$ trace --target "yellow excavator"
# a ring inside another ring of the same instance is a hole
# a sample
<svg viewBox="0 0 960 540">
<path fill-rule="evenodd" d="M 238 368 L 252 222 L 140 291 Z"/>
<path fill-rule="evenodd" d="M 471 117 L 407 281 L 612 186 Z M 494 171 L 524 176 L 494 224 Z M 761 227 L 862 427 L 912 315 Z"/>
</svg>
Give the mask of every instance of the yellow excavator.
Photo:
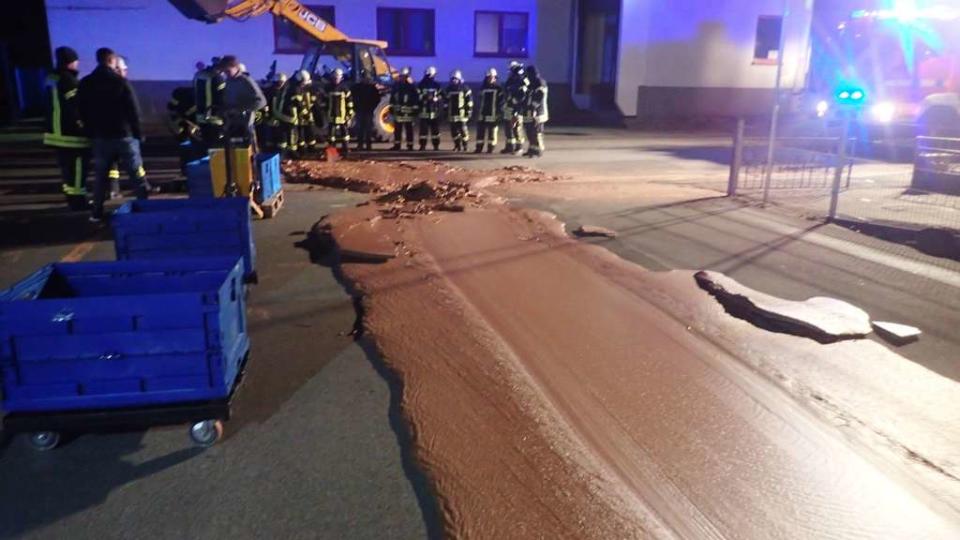
<svg viewBox="0 0 960 540">
<path fill-rule="evenodd" d="M 389 43 L 383 41 L 351 38 L 296 0 L 169 0 L 183 15 L 191 19 L 209 23 L 216 23 L 226 18 L 241 21 L 268 14 L 288 21 L 314 39 L 315 43 L 306 51 L 300 67 L 316 77 L 324 75 L 326 70 L 342 68 L 348 80 L 357 81 L 362 73 L 370 73 L 380 87 L 387 88 L 392 86 L 396 77 L 396 71 L 392 69 L 384 52 Z M 391 138 L 394 130 L 388 97 L 384 96 L 375 113 L 375 125 L 379 136 L 384 139 Z M 320 62 L 325 58 L 332 58 L 332 66 Z"/>
</svg>

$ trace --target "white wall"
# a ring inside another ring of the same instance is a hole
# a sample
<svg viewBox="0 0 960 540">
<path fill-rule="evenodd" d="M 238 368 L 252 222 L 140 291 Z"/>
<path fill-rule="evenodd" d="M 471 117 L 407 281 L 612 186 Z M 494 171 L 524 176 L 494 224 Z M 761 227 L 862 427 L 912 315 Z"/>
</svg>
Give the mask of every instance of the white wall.
<svg viewBox="0 0 960 540">
<path fill-rule="evenodd" d="M 131 79 L 151 81 L 180 81 L 192 78 L 195 62 L 226 54 L 236 54 L 255 77 L 264 76 L 275 57 L 281 70 L 289 73 L 300 65 L 299 55 L 274 55 L 272 17 L 268 15 L 242 22 L 226 21 L 211 25 L 186 19 L 171 5 L 163 0 L 46 0 L 52 46 L 67 45 L 76 48 L 81 57 L 81 71 L 86 72 L 94 66 L 94 52 L 98 47 L 107 46 L 130 58 Z M 510 60 L 505 58 L 474 58 L 474 10 L 529 11 L 529 30 L 530 62 L 542 63 L 541 69 L 549 80 L 562 83 L 568 80 L 569 50 L 569 0 L 315 0 L 307 3 L 335 5 L 336 26 L 352 37 L 376 38 L 376 10 L 377 6 L 432 8 L 436 10 L 436 57 L 391 57 L 391 63 L 398 68 L 410 64 L 418 73 L 430 65 L 435 65 L 443 76 L 452 69 L 461 69 L 468 80 L 478 81 L 491 65 L 503 69 Z M 548 44 L 541 59 L 538 33 L 548 31 L 543 41 Z M 537 11 L 538 4 L 549 11 L 547 19 L 541 23 Z"/>
<path fill-rule="evenodd" d="M 753 60 L 757 19 L 760 15 L 781 15 L 784 10 L 785 0 L 623 0 L 621 21 L 619 66 L 617 84 L 616 103 L 626 116 L 636 116 L 638 87 L 727 88 L 773 88 L 776 76 L 776 66 L 755 64 Z M 791 10 L 785 25 L 784 69 L 782 83 L 786 88 L 800 87 L 805 79 L 808 61 L 809 37 L 812 18 L 812 0 L 787 0 Z"/>
</svg>

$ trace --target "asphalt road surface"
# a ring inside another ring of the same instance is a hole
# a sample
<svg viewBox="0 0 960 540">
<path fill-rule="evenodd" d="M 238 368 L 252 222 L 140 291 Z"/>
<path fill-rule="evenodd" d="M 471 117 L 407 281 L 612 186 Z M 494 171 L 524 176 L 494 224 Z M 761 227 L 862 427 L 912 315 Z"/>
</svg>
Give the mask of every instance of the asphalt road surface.
<svg viewBox="0 0 960 540">
<path fill-rule="evenodd" d="M 0 432 L 0 538 L 422 538 L 436 535 L 435 504 L 419 474 L 404 454 L 407 432 L 397 416 L 394 388 L 369 347 L 349 336 L 355 321 L 355 308 L 322 255 L 306 241 L 306 232 L 322 215 L 361 200 L 356 196 L 335 191 L 288 192 L 287 204 L 274 220 L 255 223 L 260 282 L 251 291 L 248 304 L 251 360 L 223 441 L 205 452 L 191 446 L 185 425 L 124 433 L 82 434 L 65 440 L 57 450 L 40 454 L 28 447 L 25 440 Z M 5 240 L 0 248 L 0 287 L 6 287 L 43 264 L 67 258 L 112 260 L 112 243 L 87 223 L 84 215 L 67 215 L 44 206 L 59 197 L 41 186 L 24 193 L 23 182 L 10 177 L 22 168 L 8 165 L 0 177 L 0 190 L 8 189 L 0 215 Z M 39 160 L 29 167 L 39 177 L 45 170 Z"/>
<path fill-rule="evenodd" d="M 224 442 L 202 453 L 190 446 L 184 426 L 129 433 L 80 435 L 52 453 L 34 453 L 18 438 L 3 436 L 0 446 L 0 537 L 61 538 L 185 538 L 189 537 L 414 538 L 438 534 L 435 504 L 405 453 L 406 431 L 396 416 L 393 387 L 376 358 L 348 336 L 355 318 L 352 304 L 323 258 L 303 242 L 309 226 L 326 213 L 361 199 L 335 191 L 290 191 L 286 207 L 275 220 L 255 226 L 261 283 L 253 288 L 249 303 L 252 363 Z M 503 195 L 521 204 L 553 211 L 570 226 L 593 224 L 617 230 L 619 238 L 595 240 L 624 257 L 653 270 L 680 268 L 720 270 L 755 289 L 794 300 L 819 295 L 836 296 L 864 308 L 876 318 L 916 325 L 926 333 L 918 342 L 898 348 L 899 354 L 959 381 L 960 265 L 836 227 L 723 198 L 728 150 L 724 137 L 658 136 L 609 129 L 553 128 L 547 134 L 548 154 L 541 160 L 443 153 L 424 155 L 471 167 L 533 166 L 567 177 L 559 182 L 502 188 Z M 111 259 L 110 238 L 87 225 L 83 215 L 70 216 L 49 206 L 60 201 L 48 155 L 6 146 L 0 153 L 5 162 L 0 177 L 0 286 L 7 286 L 45 263 L 63 259 Z M 166 156 L 150 156 L 146 164 L 154 179 L 175 176 L 175 163 Z M 385 159 L 411 159 L 411 154 L 375 153 Z"/>
</svg>

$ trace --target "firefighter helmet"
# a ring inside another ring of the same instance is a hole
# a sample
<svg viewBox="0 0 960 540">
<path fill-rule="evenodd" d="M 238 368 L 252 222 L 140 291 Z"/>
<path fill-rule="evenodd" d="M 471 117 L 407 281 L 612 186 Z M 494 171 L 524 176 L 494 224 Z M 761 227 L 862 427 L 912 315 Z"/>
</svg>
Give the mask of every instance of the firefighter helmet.
<svg viewBox="0 0 960 540">
<path fill-rule="evenodd" d="M 463 81 L 462 72 L 459 70 L 455 70 L 453 71 L 452 71 L 450 76 L 451 80 L 456 80 L 461 82 Z"/>
<path fill-rule="evenodd" d="M 310 84 L 311 80 L 311 74 L 306 70 L 299 70 L 295 75 L 295 79 L 299 82 L 306 84 Z"/>
<path fill-rule="evenodd" d="M 487 70 L 486 75 L 489 78 L 495 78 L 499 75 L 498 74 L 497 70 L 495 68 L 491 68 Z"/>
<path fill-rule="evenodd" d="M 429 77 L 433 77 L 435 76 L 437 72 L 437 68 L 433 66 L 429 66 L 425 71 L 425 76 Z"/>
</svg>

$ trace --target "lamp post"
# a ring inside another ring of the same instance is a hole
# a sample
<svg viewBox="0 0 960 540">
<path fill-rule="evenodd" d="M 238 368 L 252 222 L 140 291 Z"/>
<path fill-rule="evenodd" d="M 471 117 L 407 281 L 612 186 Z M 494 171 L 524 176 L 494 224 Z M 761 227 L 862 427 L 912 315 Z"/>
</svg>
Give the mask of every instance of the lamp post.
<svg viewBox="0 0 960 540">
<path fill-rule="evenodd" d="M 790 0 L 785 0 L 780 30 L 780 40 L 777 58 L 777 67 L 775 81 L 774 104 L 771 120 L 768 142 L 766 167 L 764 172 L 763 195 L 762 203 L 765 207 L 768 202 L 775 154 L 775 143 L 777 135 L 781 103 L 782 74 L 784 61 L 786 25 L 790 11 Z"/>
</svg>

